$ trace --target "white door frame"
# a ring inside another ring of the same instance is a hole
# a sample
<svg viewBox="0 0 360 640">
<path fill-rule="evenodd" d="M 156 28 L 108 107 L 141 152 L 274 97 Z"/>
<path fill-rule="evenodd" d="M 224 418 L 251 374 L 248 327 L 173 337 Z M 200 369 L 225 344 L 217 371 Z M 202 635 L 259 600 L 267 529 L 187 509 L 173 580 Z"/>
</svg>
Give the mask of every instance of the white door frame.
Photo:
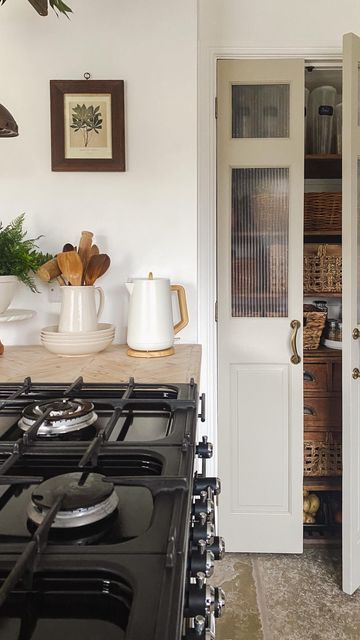
<svg viewBox="0 0 360 640">
<path fill-rule="evenodd" d="M 215 457 L 209 461 L 208 474 L 217 474 L 217 356 L 217 329 L 215 321 L 217 240 L 216 233 L 216 132 L 215 109 L 216 85 L 216 68 L 218 59 L 267 58 L 302 58 L 306 60 L 319 60 L 330 63 L 342 61 L 342 49 L 337 47 L 319 48 L 274 49 L 246 48 L 228 46 L 224 47 L 203 46 L 199 45 L 198 56 L 198 340 L 202 347 L 201 391 L 206 393 L 207 403 L 206 432 L 215 449 Z"/>
</svg>

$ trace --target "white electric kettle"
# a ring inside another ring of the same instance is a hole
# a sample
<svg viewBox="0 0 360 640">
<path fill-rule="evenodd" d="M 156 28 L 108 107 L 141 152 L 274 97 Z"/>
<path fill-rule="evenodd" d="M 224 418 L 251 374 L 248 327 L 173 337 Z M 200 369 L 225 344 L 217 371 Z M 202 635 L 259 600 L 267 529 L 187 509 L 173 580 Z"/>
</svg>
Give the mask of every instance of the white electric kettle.
<svg viewBox="0 0 360 640">
<path fill-rule="evenodd" d="M 129 355 L 143 357 L 147 355 L 168 355 L 173 352 L 174 335 L 188 324 L 188 315 L 185 290 L 181 285 L 170 285 L 169 279 L 163 278 L 154 278 L 152 273 L 149 273 L 148 278 L 138 278 L 125 284 L 130 296 L 127 338 L 127 343 L 130 348 Z M 177 291 L 181 320 L 174 325 L 173 319 L 171 295 L 172 291 Z"/>
</svg>

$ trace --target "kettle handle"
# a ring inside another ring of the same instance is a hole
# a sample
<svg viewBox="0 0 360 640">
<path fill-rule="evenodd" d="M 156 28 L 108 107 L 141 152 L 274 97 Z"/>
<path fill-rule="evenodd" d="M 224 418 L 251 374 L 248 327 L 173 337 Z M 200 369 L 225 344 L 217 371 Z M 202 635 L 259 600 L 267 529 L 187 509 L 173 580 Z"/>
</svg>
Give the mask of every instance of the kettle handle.
<svg viewBox="0 0 360 640">
<path fill-rule="evenodd" d="M 171 291 L 176 291 L 178 296 L 178 300 L 180 313 L 181 318 L 179 322 L 174 325 L 174 332 L 175 334 L 184 328 L 188 324 L 189 320 L 187 305 L 186 295 L 184 287 L 181 285 L 175 285 L 170 286 Z"/>
</svg>

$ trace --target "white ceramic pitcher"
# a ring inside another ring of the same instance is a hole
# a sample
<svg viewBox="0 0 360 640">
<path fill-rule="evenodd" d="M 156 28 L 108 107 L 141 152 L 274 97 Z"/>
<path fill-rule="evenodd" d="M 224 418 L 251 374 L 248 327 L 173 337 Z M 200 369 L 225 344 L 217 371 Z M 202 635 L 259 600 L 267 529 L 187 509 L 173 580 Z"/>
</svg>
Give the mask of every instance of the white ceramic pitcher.
<svg viewBox="0 0 360 640">
<path fill-rule="evenodd" d="M 104 306 L 104 293 L 101 287 L 87 286 L 61 286 L 61 292 L 62 298 L 58 332 L 80 332 L 95 331 Z M 99 305 L 96 310 L 95 296 L 97 290 L 99 297 Z"/>
<path fill-rule="evenodd" d="M 131 349 L 139 351 L 161 351 L 171 348 L 174 342 L 174 335 L 188 324 L 188 316 L 185 289 L 180 285 L 170 285 L 170 281 L 165 278 L 154 278 L 151 272 L 147 278 L 138 278 L 131 282 L 124 283 L 130 295 L 130 299 L 128 320 L 127 343 Z M 179 322 L 174 325 L 172 310 L 171 294 L 173 290 L 177 293 L 181 318 Z"/>
</svg>

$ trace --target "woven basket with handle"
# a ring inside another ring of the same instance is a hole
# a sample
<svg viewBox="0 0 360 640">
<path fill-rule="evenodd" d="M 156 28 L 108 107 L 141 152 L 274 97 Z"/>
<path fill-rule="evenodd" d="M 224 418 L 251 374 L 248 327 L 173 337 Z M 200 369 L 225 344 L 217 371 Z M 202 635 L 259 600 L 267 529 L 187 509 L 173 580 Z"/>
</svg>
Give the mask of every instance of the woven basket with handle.
<svg viewBox="0 0 360 640">
<path fill-rule="evenodd" d="M 338 476 L 342 474 L 342 446 L 340 441 L 339 443 L 340 436 L 331 432 L 317 433 L 305 434 L 304 447 L 304 476 Z"/>
<path fill-rule="evenodd" d="M 331 245 L 322 244 L 318 245 L 305 245 L 304 264 L 304 294 L 323 293 L 341 293 L 342 289 L 342 266 L 341 245 Z"/>
<path fill-rule="evenodd" d="M 319 348 L 321 335 L 325 325 L 327 314 L 321 311 L 313 305 L 304 305 L 303 318 L 303 346 L 304 350 L 315 350 Z"/>
</svg>

